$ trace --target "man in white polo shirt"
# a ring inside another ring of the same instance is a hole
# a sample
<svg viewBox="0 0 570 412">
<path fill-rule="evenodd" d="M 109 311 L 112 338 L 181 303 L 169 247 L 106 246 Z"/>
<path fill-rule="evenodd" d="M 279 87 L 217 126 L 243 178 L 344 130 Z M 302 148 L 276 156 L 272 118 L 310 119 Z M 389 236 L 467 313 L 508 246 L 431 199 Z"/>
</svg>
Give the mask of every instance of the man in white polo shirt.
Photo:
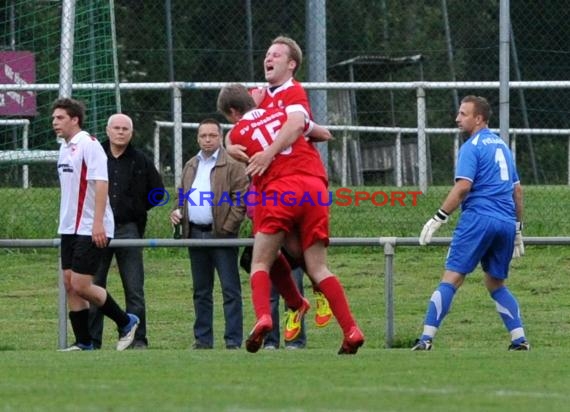
<svg viewBox="0 0 570 412">
<path fill-rule="evenodd" d="M 57 166 L 61 189 L 60 219 L 58 232 L 61 236 L 61 261 L 69 308 L 69 316 L 75 337 L 75 342 L 62 351 L 77 351 L 93 349 L 89 328 L 89 304 L 94 304 L 117 324 L 119 335 L 117 350 L 125 350 L 132 342 L 139 323 L 138 316 L 124 312 L 105 289 L 93 284 L 93 277 L 99 265 L 102 252 L 113 236 L 114 221 L 108 198 L 107 157 L 99 142 L 82 129 L 85 112 L 84 105 L 79 101 L 69 98 L 60 98 L 52 104 L 52 126 L 58 137 L 65 139 L 60 148 Z"/>
</svg>

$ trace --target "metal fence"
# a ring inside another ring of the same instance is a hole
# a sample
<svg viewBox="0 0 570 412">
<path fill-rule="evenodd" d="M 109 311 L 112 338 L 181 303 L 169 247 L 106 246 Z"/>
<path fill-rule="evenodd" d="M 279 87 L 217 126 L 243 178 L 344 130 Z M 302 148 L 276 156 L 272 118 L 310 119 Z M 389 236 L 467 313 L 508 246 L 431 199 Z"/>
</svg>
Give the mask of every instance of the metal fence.
<svg viewBox="0 0 570 412">
<path fill-rule="evenodd" d="M 382 248 L 384 260 L 384 272 L 378 275 L 384 278 L 385 316 L 384 344 L 386 348 L 391 348 L 394 342 L 395 332 L 395 320 L 394 297 L 395 293 L 394 262 L 397 247 L 408 246 L 418 246 L 418 238 L 381 237 L 379 238 L 331 238 L 330 246 L 369 246 Z M 110 247 L 124 247 L 131 246 L 156 248 L 157 247 L 204 247 L 227 246 L 245 246 L 254 244 L 252 239 L 209 239 L 205 240 L 187 239 L 153 239 L 125 240 L 115 239 L 110 242 Z M 58 275 L 58 347 L 63 348 L 67 346 L 67 304 L 65 287 L 63 281 L 63 273 L 60 267 Z M 60 239 L 12 240 L 0 240 L 0 248 L 60 248 Z M 570 245 L 570 237 L 525 237 L 525 245 Z M 431 246 L 448 246 L 452 239 L 442 237 L 432 239 Z"/>
<path fill-rule="evenodd" d="M 343 132 L 342 153 L 342 165 L 332 170 L 333 181 L 340 176 L 340 184 L 363 184 L 362 165 L 367 149 L 359 146 L 357 150 L 353 150 L 350 159 L 347 154 L 347 138 L 355 141 L 360 145 L 360 135 L 367 134 L 376 136 L 371 140 L 393 147 L 389 160 L 381 158 L 373 160 L 374 166 L 379 170 L 387 169 L 385 163 L 395 164 L 390 169 L 393 173 L 393 179 L 388 183 L 400 187 L 403 183 L 416 186 L 425 192 L 429 184 L 438 184 L 428 172 L 431 167 L 431 157 L 429 151 L 428 135 L 454 135 L 453 144 L 453 165 L 455 161 L 460 143 L 456 128 L 428 127 L 427 123 L 429 112 L 427 90 L 445 90 L 472 89 L 493 90 L 499 87 L 498 82 L 412 82 L 390 83 L 330 83 L 304 83 L 305 89 L 350 93 L 360 90 L 369 90 L 378 92 L 400 90 L 415 91 L 415 109 L 417 124 L 410 127 L 353 125 L 349 124 L 325 124 L 334 132 Z M 174 170 L 172 185 L 180 181 L 183 160 L 183 129 L 195 130 L 198 124 L 182 122 L 184 107 L 182 100 L 182 91 L 218 90 L 227 83 L 138 83 L 94 84 L 76 84 L 71 87 L 76 90 L 107 90 L 112 89 L 142 91 L 148 90 L 159 91 L 171 91 L 173 112 L 173 121 L 155 120 L 154 125 L 153 154 L 155 166 L 162 171 Z M 56 158 L 56 151 L 28 150 L 28 131 L 30 122 L 26 119 L 0 120 L 0 125 L 23 125 L 22 147 L 17 150 L 0 150 L 0 163 L 7 164 L 23 163 L 26 168 L 22 174 L 22 186 L 26 189 L 29 185 L 27 167 L 28 162 L 44 161 L 51 162 Z M 417 136 L 417 158 L 407 158 L 410 167 L 418 170 L 409 181 L 403 182 L 402 175 L 403 162 L 401 146 L 401 134 Z M 570 129 L 524 128 L 510 128 L 511 144 L 516 158 L 516 141 L 519 134 L 529 139 L 533 136 L 563 136 L 570 137 Z M 526 89 L 561 90 L 570 89 L 570 81 L 557 81 L 555 82 L 512 82 L 509 87 L 514 90 L 522 90 Z M 59 85 L 53 84 L 19 85 L 0 85 L 0 91 L 40 91 L 57 89 Z M 160 140 L 168 141 L 173 149 L 173 158 L 166 164 L 161 160 Z M 555 162 L 557 167 L 570 164 L 570 154 Z M 334 100 L 328 112 L 332 120 L 344 114 L 334 111 Z M 357 170 L 356 176 L 348 183 L 347 171 L 351 166 Z M 172 140 L 168 134 L 165 139 L 160 135 L 160 127 L 170 129 Z M 570 148 L 567 142 L 556 141 L 555 146 Z M 549 183 L 570 183 L 570 173 L 567 169 L 565 181 Z M 396 138 L 391 142 L 385 138 L 391 135 Z M 250 86 L 260 85 L 256 83 L 244 83 Z M 193 149 L 192 139 L 187 139 Z M 327 164 L 330 159 L 323 159 Z"/>
<path fill-rule="evenodd" d="M 205 117 L 219 117 L 214 106 L 219 85 L 228 82 L 263 83 L 263 59 L 270 41 L 281 33 L 296 38 L 304 52 L 304 62 L 296 76 L 307 86 L 316 120 L 331 127 L 337 139 L 327 146 L 326 159 L 333 184 L 426 187 L 450 184 L 459 140 L 452 129 L 459 98 L 464 94 L 486 95 L 497 114 L 500 104 L 498 84 L 500 69 L 500 4 L 499 0 L 425 1 L 365 0 L 359 2 L 314 0 L 228 2 L 219 0 L 172 0 L 145 2 L 131 0 L 39 2 L 7 0 L 0 14 L 0 115 L 5 122 L 0 122 L 0 190 L 4 198 L 15 198 L 27 208 L 0 207 L 6 223 L 0 225 L 0 237 L 18 236 L 21 219 L 39 222 L 35 237 L 45 237 L 45 227 L 56 227 L 56 197 L 47 190 L 58 186 L 56 169 L 43 161 L 53 159 L 58 146 L 50 124 L 50 103 L 59 95 L 64 78 L 74 97 L 84 100 L 88 108 L 86 129 L 104 141 L 106 118 L 119 109 L 135 119 L 135 143 L 154 157 L 168 186 L 176 186 L 179 165 L 197 151 L 193 129 L 161 128 L 158 152 L 154 141 L 156 122 L 172 122 L 176 125 L 197 123 Z M 541 186 L 545 208 L 562 208 L 553 185 L 567 186 L 570 178 L 567 134 L 570 105 L 570 89 L 567 85 L 569 8 L 561 1 L 542 3 L 522 0 L 510 4 L 510 125 L 516 145 L 517 163 L 523 184 Z M 7 58 L 21 52 L 35 58 L 33 72 Z M 34 99 L 34 110 L 24 115 L 6 111 L 8 106 Z M 33 194 L 39 192 L 51 201 L 40 204 L 35 201 Z M 54 87 L 29 89 L 34 93 L 24 93 L 25 87 L 50 84 Z M 25 128 L 6 121 L 29 122 Z M 495 115 L 490 126 L 500 127 Z"/>
</svg>

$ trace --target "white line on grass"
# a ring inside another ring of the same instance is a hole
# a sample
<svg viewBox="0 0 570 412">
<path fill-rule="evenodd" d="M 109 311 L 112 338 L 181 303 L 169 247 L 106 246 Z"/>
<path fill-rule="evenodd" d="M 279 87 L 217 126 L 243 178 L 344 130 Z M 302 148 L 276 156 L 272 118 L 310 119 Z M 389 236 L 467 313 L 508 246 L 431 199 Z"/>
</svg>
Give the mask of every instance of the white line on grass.
<svg viewBox="0 0 570 412">
<path fill-rule="evenodd" d="M 337 391 L 377 393 L 379 391 L 415 394 L 427 394 L 447 396 L 452 395 L 464 395 L 466 392 L 475 393 L 477 392 L 464 387 L 458 388 L 451 387 L 431 388 L 425 387 L 413 388 L 409 388 L 397 386 L 384 386 L 352 387 L 343 387 L 335 386 L 334 390 Z M 570 399 L 570 394 L 554 392 L 528 392 L 509 390 L 497 390 L 486 392 L 487 394 L 502 397 L 531 398 Z"/>
</svg>

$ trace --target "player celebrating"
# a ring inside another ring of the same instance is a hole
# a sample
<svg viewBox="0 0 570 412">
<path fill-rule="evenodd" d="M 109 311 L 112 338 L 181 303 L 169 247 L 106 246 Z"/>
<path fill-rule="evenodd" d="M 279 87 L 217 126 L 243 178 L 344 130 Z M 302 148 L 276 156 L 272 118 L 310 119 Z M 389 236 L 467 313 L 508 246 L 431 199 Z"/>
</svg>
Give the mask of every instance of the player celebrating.
<svg viewBox="0 0 570 412">
<path fill-rule="evenodd" d="M 271 285 L 269 271 L 286 239 L 286 234 L 294 234 L 299 240 L 308 274 L 329 301 L 331 309 L 343 331 L 344 339 L 338 354 L 355 354 L 365 340 L 353 317 L 342 286 L 337 277 L 331 273 L 326 264 L 326 247 L 329 241 L 328 235 L 329 223 L 328 206 L 320 202 L 300 202 L 304 195 L 316 200 L 327 195 L 327 176 L 317 151 L 300 132 L 295 140 L 277 138 L 291 113 L 298 114 L 301 109 L 296 105 L 287 106 L 285 110 L 277 109 L 269 110 L 257 109 L 253 99 L 243 85 L 231 85 L 223 88 L 218 97 L 218 110 L 223 113 L 230 122 L 236 123 L 229 135 L 230 142 L 242 145 L 247 156 L 251 159 L 266 152 L 272 161 L 265 167 L 260 164 L 249 164 L 248 171 L 253 176 L 257 189 L 269 198 L 281 199 L 284 192 L 292 193 L 291 205 L 269 201 L 261 207 L 255 207 L 254 224 L 254 244 L 251 276 L 252 298 L 257 321 L 246 342 L 247 351 L 255 352 L 259 349 L 265 336 L 272 328 L 269 299 Z M 305 116 L 305 128 L 318 127 Z M 289 305 L 288 297 L 283 295 Z"/>
<path fill-rule="evenodd" d="M 272 42 L 266 53 L 264 61 L 264 68 L 265 78 L 268 83 L 266 87 L 257 88 L 250 91 L 258 107 L 263 109 L 278 108 L 283 109 L 287 106 L 296 106 L 296 110 L 289 112 L 287 119 L 279 134 L 280 138 L 287 139 L 292 142 L 303 132 L 306 118 L 312 118 L 309 102 L 305 89 L 294 77 L 302 63 L 303 52 L 296 41 L 286 36 L 278 36 Z M 316 301 L 315 324 L 319 327 L 324 327 L 330 322 L 332 315 L 329 303 L 317 285 L 313 283 L 313 291 Z M 253 169 L 256 165 L 266 168 L 271 159 L 261 156 L 249 159 L 244 146 L 226 141 L 227 152 L 238 160 L 249 161 Z M 301 328 L 301 319 L 303 314 L 290 308 L 286 313 L 287 318 L 284 336 L 286 341 L 290 341 L 299 335 Z M 269 273 L 275 287 L 279 291 L 279 281 L 283 278 L 283 274 L 291 270 L 290 266 L 284 256 L 280 255 Z M 291 265 L 300 266 L 306 271 L 305 263 L 302 258 L 302 252 L 293 248 L 295 241 L 287 241 L 288 256 L 295 256 Z M 321 141 L 330 139 L 330 133 L 319 136 L 315 133 L 308 132 L 309 138 L 313 141 Z"/>
</svg>

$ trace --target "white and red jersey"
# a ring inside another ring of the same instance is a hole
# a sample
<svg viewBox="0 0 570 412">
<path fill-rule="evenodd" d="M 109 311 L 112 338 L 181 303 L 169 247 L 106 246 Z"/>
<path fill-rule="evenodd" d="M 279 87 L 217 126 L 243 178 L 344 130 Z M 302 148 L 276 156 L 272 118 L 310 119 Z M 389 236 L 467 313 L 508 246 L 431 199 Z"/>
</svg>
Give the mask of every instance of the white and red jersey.
<svg viewBox="0 0 570 412">
<path fill-rule="evenodd" d="M 279 131 L 288 118 L 287 114 L 301 110 L 300 105 L 292 105 L 282 109 L 254 109 L 245 114 L 235 125 L 231 131 L 230 137 L 232 144 L 239 144 L 246 147 L 245 153 L 249 156 L 266 149 L 275 139 Z M 284 176 L 295 175 L 306 175 L 321 178 L 326 187 L 328 183 L 326 172 L 316 148 L 301 135 L 293 144 L 277 155 L 263 175 L 255 177 L 254 182 L 257 188 L 262 191 L 267 183 Z M 309 120 L 307 116 L 306 123 L 308 128 Z"/>
<path fill-rule="evenodd" d="M 266 92 L 264 98 L 257 107 L 265 109 L 278 108 L 283 109 L 288 106 L 297 105 L 302 106 L 306 115 L 312 120 L 312 115 L 309 104 L 309 101 L 305 90 L 299 82 L 291 78 L 283 84 L 274 89 L 266 87 Z"/>
<path fill-rule="evenodd" d="M 61 188 L 60 218 L 58 232 L 60 234 L 73 234 L 91 236 L 93 227 L 95 200 L 95 181 L 108 181 L 107 157 L 99 141 L 84 131 L 80 131 L 68 142 L 62 142 L 60 149 L 57 167 Z M 103 224 L 108 238 L 112 238 L 114 234 L 114 220 L 108 197 L 107 198 Z"/>
</svg>

